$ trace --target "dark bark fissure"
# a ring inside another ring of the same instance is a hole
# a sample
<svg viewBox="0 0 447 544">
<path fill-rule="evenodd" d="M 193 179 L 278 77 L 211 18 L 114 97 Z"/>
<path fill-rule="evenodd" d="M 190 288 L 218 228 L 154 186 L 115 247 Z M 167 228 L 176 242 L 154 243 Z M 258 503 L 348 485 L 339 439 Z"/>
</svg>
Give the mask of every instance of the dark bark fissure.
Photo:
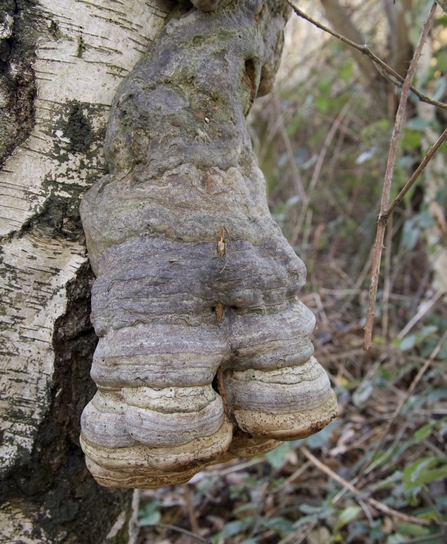
<svg viewBox="0 0 447 544">
<path fill-rule="evenodd" d="M 131 492 L 105 489 L 97 484 L 86 469 L 83 453 L 79 445 L 80 421 L 81 412 L 94 393 L 95 387 L 90 378 L 89 372 L 97 339 L 90 322 L 90 287 L 94 276 L 86 263 L 79 271 L 77 275 L 67 286 L 68 303 L 66 313 L 57 320 L 54 328 L 55 372 L 52 386 L 49 392 L 51 399 L 49 411 L 38 429 L 36 442 L 32 453 L 21 460 L 21 464 L 13 469 L 6 480 L 2 480 L 0 501 L 20 505 L 21 510 L 35 522 L 32 537 L 52 542 L 96 544 L 104 541 L 113 523 L 122 511 L 130 512 Z M 128 542 L 128 523 L 125 523 L 113 542 Z"/>
<path fill-rule="evenodd" d="M 247 116 L 256 97 L 258 88 L 257 79 L 255 59 L 246 59 L 244 66 L 244 74 L 242 82 L 246 86 L 249 95 L 249 99 L 247 111 L 243 113 Z"/>
<path fill-rule="evenodd" d="M 2 103 L 0 109 L 0 167 L 14 150 L 27 139 L 34 126 L 34 99 L 36 95 L 35 75 L 32 66 L 35 56 L 35 49 L 41 18 L 35 3 L 31 0 L 6 0 L 0 8 L 0 21 L 5 27 L 4 38 L 0 40 L 0 90 L 2 94 Z"/>
</svg>

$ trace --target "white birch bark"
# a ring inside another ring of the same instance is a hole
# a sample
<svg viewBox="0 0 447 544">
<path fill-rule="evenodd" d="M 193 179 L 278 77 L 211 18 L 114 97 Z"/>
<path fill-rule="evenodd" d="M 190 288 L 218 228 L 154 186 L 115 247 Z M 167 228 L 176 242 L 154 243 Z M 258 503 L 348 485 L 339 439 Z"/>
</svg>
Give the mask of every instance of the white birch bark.
<svg viewBox="0 0 447 544">
<path fill-rule="evenodd" d="M 37 90 L 34 128 L 25 142 L 11 153 L 0 172 L 0 332 L 0 473 L 3 505 L 0 511 L 0 542 L 44 543 L 49 542 L 128 542 L 133 538 L 128 529 L 130 506 L 128 498 L 102 493 L 97 502 L 98 516 L 102 507 L 108 505 L 110 518 L 91 531 L 91 540 L 73 540 L 76 524 L 86 523 L 84 518 L 75 522 L 82 508 L 82 499 L 66 496 L 61 490 L 53 511 L 48 496 L 58 488 L 56 480 L 65 471 L 61 460 L 46 484 L 46 474 L 36 477 L 39 467 L 32 466 L 52 439 L 39 437 L 44 427 L 48 430 L 48 418 L 54 409 L 64 410 L 64 403 L 57 404 L 74 385 L 56 374 L 57 356 L 67 359 L 64 344 L 69 336 L 90 334 L 85 313 L 86 281 L 89 273 L 83 237 L 77 211 L 81 196 L 104 171 L 102 141 L 112 99 L 120 82 L 147 49 L 161 28 L 168 8 L 154 0 L 41 0 L 36 4 L 29 3 L 24 11 L 37 37 L 33 67 Z M 0 23 L 0 39 L 12 39 L 14 24 L 18 30 L 21 14 L 6 15 Z M 77 315 L 81 298 L 84 310 Z M 17 69 L 11 61 L 9 71 Z M 60 515 L 62 501 L 65 511 Z"/>
</svg>

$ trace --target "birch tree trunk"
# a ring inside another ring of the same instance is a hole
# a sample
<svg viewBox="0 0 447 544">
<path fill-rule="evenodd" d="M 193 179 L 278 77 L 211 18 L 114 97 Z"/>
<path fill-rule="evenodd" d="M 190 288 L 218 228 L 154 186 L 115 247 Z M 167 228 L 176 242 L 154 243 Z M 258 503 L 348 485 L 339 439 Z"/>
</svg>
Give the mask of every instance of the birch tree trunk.
<svg viewBox="0 0 447 544">
<path fill-rule="evenodd" d="M 95 387 L 88 374 L 97 339 L 89 322 L 91 273 L 78 212 L 79 201 L 83 194 L 104 172 L 102 145 L 110 106 L 118 85 L 139 59 L 159 32 L 171 5 L 161 0 L 1 0 L 0 5 L 0 200 L 0 331 L 0 495 L 0 542 L 31 543 L 109 543 L 133 542 L 136 537 L 132 491 L 102 489 L 88 473 L 78 441 L 80 413 L 93 394 Z"/>
</svg>

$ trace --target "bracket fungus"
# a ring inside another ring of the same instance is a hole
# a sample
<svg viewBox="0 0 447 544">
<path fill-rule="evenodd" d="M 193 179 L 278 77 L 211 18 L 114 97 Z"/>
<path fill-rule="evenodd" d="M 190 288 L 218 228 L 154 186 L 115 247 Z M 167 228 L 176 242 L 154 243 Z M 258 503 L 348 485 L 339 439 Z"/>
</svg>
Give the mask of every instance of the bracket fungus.
<svg viewBox="0 0 447 544">
<path fill-rule="evenodd" d="M 298 291 L 305 281 L 305 268 L 272 219 L 266 202 L 265 181 L 252 150 L 245 120 L 254 98 L 269 91 L 278 65 L 288 11 L 283 0 L 247 0 L 233 3 L 196 1 L 197 8 L 178 19 L 171 19 L 147 54 L 121 84 L 114 101 L 104 149 L 110 172 L 88 191 L 80 207 L 91 264 L 97 277 L 92 290 L 92 319 L 99 341 L 94 357 L 91 374 L 99 389 L 83 413 L 81 443 L 89 470 L 101 485 L 112 487 L 156 488 L 187 481 L 208 464 L 238 456 L 252 456 L 274 449 L 281 441 L 302 438 L 318 431 L 337 415 L 337 404 L 326 373 L 314 357 L 310 339 L 315 323 L 314 315 L 298 300 Z"/>
</svg>

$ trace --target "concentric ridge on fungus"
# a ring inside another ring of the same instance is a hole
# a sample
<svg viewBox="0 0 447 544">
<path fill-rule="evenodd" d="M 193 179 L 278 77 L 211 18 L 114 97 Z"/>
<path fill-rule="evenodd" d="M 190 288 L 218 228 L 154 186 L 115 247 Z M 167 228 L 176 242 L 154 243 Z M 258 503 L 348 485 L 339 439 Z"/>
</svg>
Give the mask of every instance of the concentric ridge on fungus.
<svg viewBox="0 0 447 544">
<path fill-rule="evenodd" d="M 122 83 L 114 101 L 104 150 L 111 171 L 89 190 L 80 207 L 91 263 L 97 278 L 92 290 L 92 319 L 99 338 L 91 373 L 99 389 L 83 413 L 81 442 L 89 469 L 101 486 L 155 488 L 187 481 L 205 466 L 237 456 L 253 456 L 271 450 L 283 440 L 302 438 L 320 430 L 337 414 L 337 405 L 327 375 L 314 357 L 310 339 L 315 323 L 313 315 L 298 299 L 298 291 L 305 281 L 305 268 L 271 218 L 266 202 L 265 181 L 252 150 L 244 119 L 255 97 L 270 91 L 279 60 L 287 11 L 282 0 L 247 0 L 238 3 L 221 0 L 195 0 L 197 8 L 168 23 L 149 52 Z"/>
</svg>

